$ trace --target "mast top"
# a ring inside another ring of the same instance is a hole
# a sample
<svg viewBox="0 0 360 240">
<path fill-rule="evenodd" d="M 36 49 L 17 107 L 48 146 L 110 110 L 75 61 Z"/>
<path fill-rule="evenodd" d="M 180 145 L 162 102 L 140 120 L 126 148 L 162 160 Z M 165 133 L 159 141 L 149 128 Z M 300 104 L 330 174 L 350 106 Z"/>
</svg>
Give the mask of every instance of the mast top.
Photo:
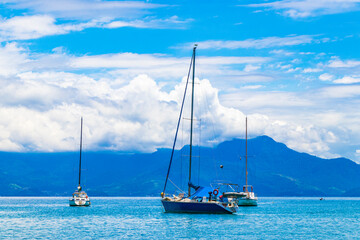
<svg viewBox="0 0 360 240">
<path fill-rule="evenodd" d="M 193 50 L 194 49 L 195 50 L 197 48 L 198 44 L 194 44 Z"/>
</svg>

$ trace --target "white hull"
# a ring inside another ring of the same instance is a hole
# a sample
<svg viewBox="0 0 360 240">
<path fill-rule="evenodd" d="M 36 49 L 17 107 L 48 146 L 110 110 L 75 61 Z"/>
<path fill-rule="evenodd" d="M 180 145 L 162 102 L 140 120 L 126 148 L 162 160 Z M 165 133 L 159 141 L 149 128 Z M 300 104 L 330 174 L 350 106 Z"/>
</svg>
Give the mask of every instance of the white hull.
<svg viewBox="0 0 360 240">
<path fill-rule="evenodd" d="M 90 206 L 91 202 L 90 203 L 90 199 L 87 194 L 83 191 L 81 191 L 81 187 L 79 186 L 77 191 L 74 192 L 72 198 L 69 199 L 69 205 L 72 206 Z"/>
<path fill-rule="evenodd" d="M 245 198 L 243 199 L 237 199 L 237 205 L 240 206 L 257 206 L 257 199 L 251 199 Z"/>
<path fill-rule="evenodd" d="M 226 197 L 231 201 L 235 201 L 238 206 L 257 206 L 257 202 L 258 198 L 255 196 L 254 192 L 226 192 L 222 195 L 225 197 Z"/>
<path fill-rule="evenodd" d="M 91 202 L 90 203 L 90 199 L 69 199 L 69 205 L 72 206 L 90 206 Z"/>
</svg>

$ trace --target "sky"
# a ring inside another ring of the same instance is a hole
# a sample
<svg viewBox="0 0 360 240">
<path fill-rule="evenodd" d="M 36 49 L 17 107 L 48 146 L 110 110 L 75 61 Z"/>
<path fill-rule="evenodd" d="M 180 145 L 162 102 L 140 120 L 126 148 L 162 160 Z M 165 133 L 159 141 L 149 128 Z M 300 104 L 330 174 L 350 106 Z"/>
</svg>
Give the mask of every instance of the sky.
<svg viewBox="0 0 360 240">
<path fill-rule="evenodd" d="M 327 158 L 346 157 L 360 163 L 360 44 L 360 0 L 230 0 L 116 1 L 94 0 L 0 0 L 0 150 L 20 152 L 49 152 L 74 151 L 79 147 L 80 117 L 84 116 L 84 137 L 85 149 L 95 151 L 110 150 L 132 152 L 152 152 L 159 148 L 172 146 L 193 45 L 198 43 L 196 65 L 196 120 L 196 127 L 201 129 L 201 145 L 209 146 L 234 138 L 244 138 L 246 115 L 249 120 L 249 137 L 267 135 L 295 150 Z M 190 115 L 185 111 L 184 118 Z"/>
</svg>

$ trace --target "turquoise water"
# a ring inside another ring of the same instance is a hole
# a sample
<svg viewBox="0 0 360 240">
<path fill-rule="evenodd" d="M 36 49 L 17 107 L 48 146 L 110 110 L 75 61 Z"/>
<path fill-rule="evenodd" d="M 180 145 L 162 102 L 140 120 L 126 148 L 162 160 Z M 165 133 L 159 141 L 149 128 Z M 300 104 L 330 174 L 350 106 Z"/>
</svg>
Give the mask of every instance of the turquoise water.
<svg viewBox="0 0 360 240">
<path fill-rule="evenodd" d="M 260 198 L 258 207 L 241 208 L 238 214 L 232 215 L 178 214 L 163 213 L 159 198 L 92 198 L 92 207 L 86 208 L 68 207 L 68 198 L 0 198 L 0 239 L 7 239 L 107 239 L 172 239 L 176 238 L 195 239 L 346 239 L 360 238 L 360 198 L 327 198 L 324 202 L 316 198 Z"/>
</svg>

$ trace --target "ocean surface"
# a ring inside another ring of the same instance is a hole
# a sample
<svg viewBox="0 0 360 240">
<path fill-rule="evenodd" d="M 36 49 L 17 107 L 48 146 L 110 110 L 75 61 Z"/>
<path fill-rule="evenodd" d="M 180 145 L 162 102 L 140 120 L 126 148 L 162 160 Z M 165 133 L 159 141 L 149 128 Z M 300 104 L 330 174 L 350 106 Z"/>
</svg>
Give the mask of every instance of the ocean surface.
<svg viewBox="0 0 360 240">
<path fill-rule="evenodd" d="M 68 198 L 62 197 L 47 198 L 25 197 L 0 197 L 0 239 L 173 239 L 177 238 L 190 239 L 360 239 L 360 198 L 327 198 L 323 201 L 319 201 L 319 198 L 260 198 L 258 207 L 244 207 L 239 209 L 239 213 L 235 215 L 183 214 L 164 213 L 161 205 L 160 198 L 91 198 L 92 207 L 68 207 Z"/>
</svg>

